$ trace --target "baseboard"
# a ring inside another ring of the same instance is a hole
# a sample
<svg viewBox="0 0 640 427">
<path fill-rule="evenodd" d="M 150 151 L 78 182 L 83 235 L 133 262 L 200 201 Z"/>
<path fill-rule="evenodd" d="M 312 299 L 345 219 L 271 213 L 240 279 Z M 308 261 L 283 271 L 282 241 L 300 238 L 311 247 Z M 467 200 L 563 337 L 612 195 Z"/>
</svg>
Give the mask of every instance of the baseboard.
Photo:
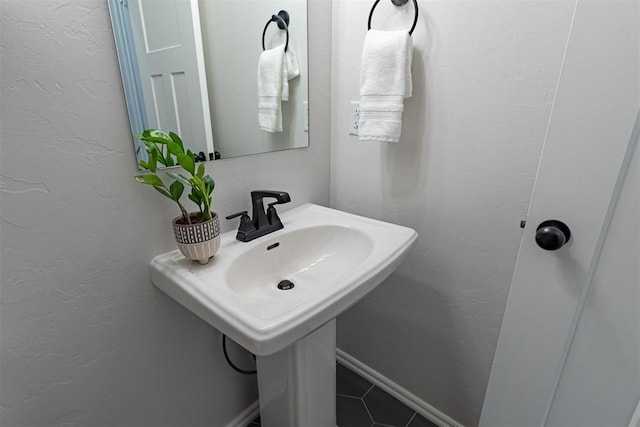
<svg viewBox="0 0 640 427">
<path fill-rule="evenodd" d="M 431 405 L 427 403 L 383 375 L 342 350 L 336 348 L 336 355 L 338 362 L 386 392 L 401 402 L 408 407 L 414 410 L 428 420 L 441 427 L 463 427 L 463 425 Z"/>
<path fill-rule="evenodd" d="M 258 417 L 259 413 L 259 401 L 256 401 L 247 408 L 225 426 L 226 427 L 245 427 L 249 425 L 254 419 Z"/>
<path fill-rule="evenodd" d="M 425 402 L 399 385 L 342 350 L 336 348 L 336 357 L 339 363 L 351 370 L 386 392 L 428 420 L 441 427 L 464 427 L 463 425 L 431 405 Z M 247 427 L 259 414 L 259 402 L 256 401 L 225 426 L 228 427 Z"/>
</svg>

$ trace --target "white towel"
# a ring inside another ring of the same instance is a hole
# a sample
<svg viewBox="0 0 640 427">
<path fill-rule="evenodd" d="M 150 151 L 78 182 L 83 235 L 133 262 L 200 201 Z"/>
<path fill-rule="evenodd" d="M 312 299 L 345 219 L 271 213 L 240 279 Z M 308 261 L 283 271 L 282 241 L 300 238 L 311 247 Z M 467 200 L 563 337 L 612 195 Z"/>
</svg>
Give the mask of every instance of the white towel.
<svg viewBox="0 0 640 427">
<path fill-rule="evenodd" d="M 281 103 L 283 79 L 284 59 L 284 44 L 274 48 L 263 51 L 259 58 L 257 75 L 258 97 L 258 120 L 260 128 L 268 132 L 278 132 L 282 131 L 282 118 Z"/>
<path fill-rule="evenodd" d="M 290 46 L 289 46 L 284 54 L 283 78 L 282 83 L 282 101 L 288 101 L 289 97 L 289 86 L 288 81 L 294 79 L 300 75 L 300 70 L 298 61 L 297 57 L 295 53 Z"/>
<path fill-rule="evenodd" d="M 401 118 L 404 107 L 403 99 L 411 96 L 412 92 L 411 66 L 412 62 L 412 43 L 411 38 L 407 31 L 389 31 L 369 30 L 366 35 L 363 49 L 360 80 L 360 112 L 358 130 L 359 140 L 367 140 L 393 142 L 398 142 L 401 134 Z"/>
</svg>

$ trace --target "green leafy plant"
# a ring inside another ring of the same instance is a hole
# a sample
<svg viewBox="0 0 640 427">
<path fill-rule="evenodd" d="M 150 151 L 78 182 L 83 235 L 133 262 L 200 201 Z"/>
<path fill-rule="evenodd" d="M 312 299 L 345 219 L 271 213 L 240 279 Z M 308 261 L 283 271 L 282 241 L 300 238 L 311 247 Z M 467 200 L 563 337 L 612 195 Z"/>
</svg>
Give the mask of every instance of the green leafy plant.
<svg viewBox="0 0 640 427">
<path fill-rule="evenodd" d="M 211 209 L 212 193 L 215 187 L 214 181 L 209 175 L 205 175 L 205 167 L 203 162 L 196 165 L 194 153 L 189 148 L 185 151 L 182 139 L 176 134 L 172 132 L 168 133 L 158 129 L 148 129 L 134 136 L 145 144 L 139 148 L 144 148 L 148 155 L 147 161 L 140 161 L 139 166 L 147 172 L 134 177 L 137 182 L 152 186 L 163 195 L 177 203 L 182 214 L 181 222 L 186 225 L 195 222 L 203 222 L 211 219 Z M 166 172 L 165 175 L 172 180 L 168 187 L 158 174 L 157 168 L 159 164 L 166 167 L 179 166 L 188 174 L 173 172 Z M 191 188 L 187 197 L 199 207 L 199 214 L 189 214 L 180 200 L 186 187 Z"/>
</svg>

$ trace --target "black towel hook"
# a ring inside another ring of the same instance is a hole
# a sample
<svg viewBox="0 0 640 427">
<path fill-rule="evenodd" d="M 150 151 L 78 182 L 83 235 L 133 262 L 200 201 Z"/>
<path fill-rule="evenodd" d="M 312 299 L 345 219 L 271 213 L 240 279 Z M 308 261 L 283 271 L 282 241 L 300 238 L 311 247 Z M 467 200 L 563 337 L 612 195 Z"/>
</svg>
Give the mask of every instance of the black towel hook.
<svg viewBox="0 0 640 427">
<path fill-rule="evenodd" d="M 417 23 L 418 17 L 418 7 L 417 0 L 413 0 L 414 5 L 415 15 L 412 27 L 409 31 L 409 35 L 412 35 Z M 380 0 L 375 0 L 370 12 L 368 20 L 368 30 L 372 29 L 371 28 L 371 22 L 374 10 L 378 4 Z M 407 3 L 409 0 L 391 0 L 395 6 L 401 6 Z"/>
<path fill-rule="evenodd" d="M 284 10 L 280 10 L 277 15 L 273 15 L 267 22 L 264 28 L 262 36 L 262 43 L 263 51 L 266 50 L 265 43 L 265 39 L 266 31 L 268 27 L 271 22 L 277 22 L 278 28 L 286 31 L 286 40 L 285 47 L 284 51 L 286 52 L 288 47 L 289 39 L 289 34 L 288 27 L 290 20 L 288 12 Z"/>
</svg>

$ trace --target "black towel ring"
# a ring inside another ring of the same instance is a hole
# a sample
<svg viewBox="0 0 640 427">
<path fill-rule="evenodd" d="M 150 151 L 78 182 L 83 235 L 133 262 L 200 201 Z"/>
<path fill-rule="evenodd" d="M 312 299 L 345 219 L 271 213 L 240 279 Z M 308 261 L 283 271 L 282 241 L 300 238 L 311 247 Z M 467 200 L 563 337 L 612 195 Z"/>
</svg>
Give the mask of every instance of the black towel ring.
<svg viewBox="0 0 640 427">
<path fill-rule="evenodd" d="M 284 51 L 286 52 L 288 47 L 289 39 L 289 33 L 288 29 L 289 21 L 289 14 L 285 10 L 281 10 L 277 15 L 273 15 L 267 22 L 264 28 L 262 36 L 262 43 L 263 51 L 266 50 L 265 43 L 265 39 L 266 31 L 268 27 L 271 22 L 277 22 L 278 28 L 282 29 L 286 31 L 286 40 L 285 47 Z"/>
<path fill-rule="evenodd" d="M 409 35 L 412 35 L 417 23 L 418 17 L 418 7 L 417 0 L 413 0 L 414 5 L 415 15 L 412 27 L 409 31 Z M 372 29 L 371 28 L 371 22 L 374 10 L 380 0 L 375 0 L 370 12 L 368 20 L 368 30 Z M 395 6 L 401 6 L 407 3 L 409 0 L 391 0 Z"/>
</svg>

